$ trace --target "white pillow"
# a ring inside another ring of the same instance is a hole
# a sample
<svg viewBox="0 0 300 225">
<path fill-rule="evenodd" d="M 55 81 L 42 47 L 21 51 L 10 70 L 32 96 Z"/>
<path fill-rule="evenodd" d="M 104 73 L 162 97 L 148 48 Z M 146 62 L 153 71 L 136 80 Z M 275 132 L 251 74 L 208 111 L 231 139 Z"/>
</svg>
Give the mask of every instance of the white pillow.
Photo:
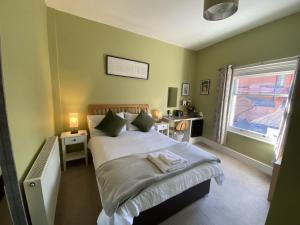
<svg viewBox="0 0 300 225">
<path fill-rule="evenodd" d="M 126 112 L 125 114 L 126 126 L 127 130 L 129 131 L 133 131 L 140 130 L 135 126 L 130 123 L 133 122 L 138 115 L 139 114 L 134 114 Z"/>
<path fill-rule="evenodd" d="M 96 136 L 105 136 L 107 135 L 103 132 L 97 129 L 94 128 L 104 119 L 105 115 L 87 115 L 87 119 L 89 132 L 91 137 Z M 124 119 L 124 112 L 119 112 L 121 113 L 117 113 L 117 115 Z M 121 131 L 120 133 L 124 131 L 126 131 L 126 126 L 124 126 Z"/>
<path fill-rule="evenodd" d="M 129 131 L 133 131 L 140 130 L 137 127 L 132 124 L 131 124 L 139 114 L 134 114 L 126 112 L 123 114 L 125 114 L 126 126 L 127 130 Z M 149 116 L 152 117 L 151 113 L 148 113 Z"/>
</svg>

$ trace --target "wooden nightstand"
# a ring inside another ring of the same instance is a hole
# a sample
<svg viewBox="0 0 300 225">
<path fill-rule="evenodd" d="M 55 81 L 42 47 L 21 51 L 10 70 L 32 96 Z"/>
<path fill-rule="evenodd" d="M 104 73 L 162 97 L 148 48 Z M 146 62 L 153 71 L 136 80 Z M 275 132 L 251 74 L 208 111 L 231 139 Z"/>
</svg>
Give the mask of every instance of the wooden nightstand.
<svg viewBox="0 0 300 225">
<path fill-rule="evenodd" d="M 74 134 L 71 134 L 71 132 L 62 132 L 61 134 L 62 150 L 63 166 L 64 172 L 66 169 L 66 163 L 69 161 L 80 159 L 85 159 L 86 165 L 88 165 L 88 161 L 87 144 L 87 131 L 85 130 L 79 130 L 78 133 Z M 76 144 L 80 144 L 81 142 L 83 145 L 83 149 L 79 151 L 71 152 L 68 153 L 67 150 L 67 146 Z"/>
<path fill-rule="evenodd" d="M 168 123 L 160 122 L 159 123 L 155 123 L 154 126 L 155 130 L 168 136 L 169 136 L 169 125 Z"/>
</svg>

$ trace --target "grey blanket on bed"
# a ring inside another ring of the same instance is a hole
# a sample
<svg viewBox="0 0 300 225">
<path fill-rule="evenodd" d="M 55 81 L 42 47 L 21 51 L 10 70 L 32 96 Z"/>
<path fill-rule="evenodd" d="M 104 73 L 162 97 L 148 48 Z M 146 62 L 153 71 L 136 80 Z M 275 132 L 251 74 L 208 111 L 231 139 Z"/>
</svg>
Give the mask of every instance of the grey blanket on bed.
<svg viewBox="0 0 300 225">
<path fill-rule="evenodd" d="M 188 143 L 179 143 L 167 148 L 157 150 L 154 152 L 168 150 L 184 158 L 188 161 L 186 168 L 166 174 L 162 173 L 158 168 L 147 159 L 147 154 L 135 154 L 115 159 L 104 163 L 96 169 L 96 174 L 101 198 L 102 206 L 107 216 L 111 216 L 115 213 L 119 206 L 127 200 L 136 196 L 143 190 L 153 184 L 163 179 L 169 178 L 201 164 L 205 162 L 220 162 L 220 160 L 215 156 L 199 148 Z"/>
</svg>

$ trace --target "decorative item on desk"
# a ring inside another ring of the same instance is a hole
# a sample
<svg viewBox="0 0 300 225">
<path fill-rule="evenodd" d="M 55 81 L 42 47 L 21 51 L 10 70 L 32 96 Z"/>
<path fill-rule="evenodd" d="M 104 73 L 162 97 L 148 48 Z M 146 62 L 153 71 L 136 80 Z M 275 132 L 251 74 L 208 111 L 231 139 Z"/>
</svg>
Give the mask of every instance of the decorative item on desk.
<svg viewBox="0 0 300 225">
<path fill-rule="evenodd" d="M 69 123 L 71 131 L 71 135 L 72 134 L 78 133 L 78 113 L 70 113 L 69 116 Z"/>
<path fill-rule="evenodd" d="M 191 105 L 188 105 L 186 108 L 189 115 L 193 113 L 194 111 L 195 113 L 195 106 Z"/>
<path fill-rule="evenodd" d="M 173 113 L 174 116 L 177 117 L 182 117 L 183 115 L 183 111 L 181 110 L 174 110 Z"/>
<path fill-rule="evenodd" d="M 187 100 L 185 99 L 183 100 L 182 101 L 182 106 L 185 106 L 186 107 L 190 105 L 191 104 L 191 100 Z"/>
<path fill-rule="evenodd" d="M 152 115 L 153 119 L 157 122 L 161 120 L 162 118 L 162 114 L 160 110 L 159 109 L 156 109 L 152 110 Z"/>
<path fill-rule="evenodd" d="M 192 117 L 196 117 L 200 116 L 199 113 L 198 111 L 197 113 L 195 106 L 193 105 L 189 105 L 186 107 L 188 115 Z"/>
<path fill-rule="evenodd" d="M 172 116 L 171 110 L 167 110 L 167 113 L 168 117 Z"/>
</svg>

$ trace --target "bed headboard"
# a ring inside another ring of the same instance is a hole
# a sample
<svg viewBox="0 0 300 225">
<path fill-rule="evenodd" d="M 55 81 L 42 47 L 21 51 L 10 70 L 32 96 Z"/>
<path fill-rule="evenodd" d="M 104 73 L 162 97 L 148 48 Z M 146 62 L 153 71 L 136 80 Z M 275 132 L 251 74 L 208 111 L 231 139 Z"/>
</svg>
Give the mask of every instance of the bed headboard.
<svg viewBox="0 0 300 225">
<path fill-rule="evenodd" d="M 146 111 L 144 112 L 149 112 L 149 105 L 147 104 L 91 104 L 89 105 L 88 106 L 88 115 L 102 115 L 106 114 L 109 110 L 109 109 L 116 113 L 121 112 L 128 112 L 137 114 L 142 110 Z"/>
</svg>

